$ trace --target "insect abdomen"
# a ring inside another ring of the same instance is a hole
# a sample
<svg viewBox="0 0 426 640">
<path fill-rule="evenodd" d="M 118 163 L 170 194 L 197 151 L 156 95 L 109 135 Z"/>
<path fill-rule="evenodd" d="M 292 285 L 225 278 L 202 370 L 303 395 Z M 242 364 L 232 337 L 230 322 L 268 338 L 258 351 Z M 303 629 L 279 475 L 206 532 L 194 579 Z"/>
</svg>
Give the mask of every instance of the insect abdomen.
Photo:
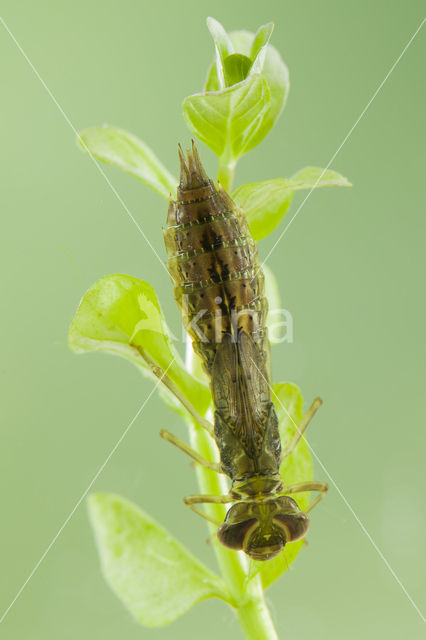
<svg viewBox="0 0 426 640">
<path fill-rule="evenodd" d="M 251 335 L 262 351 L 267 347 L 265 325 L 267 302 L 263 295 L 263 274 L 259 267 L 256 247 L 243 214 L 237 208 L 227 193 L 221 189 L 217 190 L 214 183 L 206 176 L 194 144 L 186 162 L 180 148 L 181 173 L 176 202 L 171 200 L 164 237 L 169 257 L 168 268 L 175 284 L 175 297 L 182 311 L 184 325 L 194 341 L 194 348 L 202 357 L 206 371 L 210 374 L 217 346 L 225 333 L 236 337 L 239 329 Z"/>
</svg>

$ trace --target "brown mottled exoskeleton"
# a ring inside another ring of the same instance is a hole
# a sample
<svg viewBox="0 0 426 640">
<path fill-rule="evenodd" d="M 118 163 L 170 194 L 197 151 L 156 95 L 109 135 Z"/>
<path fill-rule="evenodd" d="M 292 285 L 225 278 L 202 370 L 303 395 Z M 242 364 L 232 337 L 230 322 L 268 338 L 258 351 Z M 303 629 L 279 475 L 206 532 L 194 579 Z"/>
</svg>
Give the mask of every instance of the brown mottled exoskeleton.
<svg viewBox="0 0 426 640">
<path fill-rule="evenodd" d="M 319 482 L 306 482 L 286 487 L 278 471 L 283 457 L 291 453 L 321 402 L 316 398 L 286 451 L 282 453 L 277 419 L 271 396 L 269 350 L 266 326 L 267 302 L 264 296 L 263 275 L 259 265 L 256 247 L 243 214 L 224 190 L 216 188 L 203 169 L 194 142 L 186 158 L 179 147 L 181 172 L 176 201 L 171 201 L 164 236 L 169 257 L 168 268 L 175 285 L 175 297 L 182 311 L 184 325 L 210 379 L 215 411 L 214 432 L 210 431 L 219 449 L 220 464 L 209 462 L 169 432 L 162 430 L 161 435 L 206 467 L 227 475 L 233 483 L 227 496 L 195 495 L 183 499 L 193 510 L 207 518 L 212 519 L 194 505 L 204 503 L 233 503 L 218 530 L 219 542 L 232 549 L 242 550 L 255 560 L 266 560 L 275 556 L 289 542 L 301 539 L 308 529 L 309 518 L 289 495 L 304 491 L 320 491 L 307 511 L 316 505 L 327 489 L 327 484 Z"/>
</svg>

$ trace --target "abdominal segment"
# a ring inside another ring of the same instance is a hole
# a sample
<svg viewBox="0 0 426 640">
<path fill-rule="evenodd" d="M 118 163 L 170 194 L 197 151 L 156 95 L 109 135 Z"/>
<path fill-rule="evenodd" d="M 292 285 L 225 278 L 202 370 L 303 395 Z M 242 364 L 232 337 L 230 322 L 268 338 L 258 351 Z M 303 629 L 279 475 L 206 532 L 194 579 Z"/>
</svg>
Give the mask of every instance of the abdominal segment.
<svg viewBox="0 0 426 640">
<path fill-rule="evenodd" d="M 176 202 L 171 200 L 164 237 L 169 258 L 168 268 L 175 286 L 175 297 L 181 309 L 184 326 L 193 339 L 195 351 L 201 356 L 205 370 L 210 376 L 218 346 L 227 334 L 238 343 L 238 334 L 243 331 L 253 339 L 266 360 L 268 356 L 268 345 L 265 326 L 267 303 L 264 293 L 264 278 L 258 262 L 257 250 L 243 213 L 239 211 L 228 194 L 222 189 L 218 190 L 205 173 L 194 145 L 186 160 L 180 150 L 181 173 Z"/>
</svg>

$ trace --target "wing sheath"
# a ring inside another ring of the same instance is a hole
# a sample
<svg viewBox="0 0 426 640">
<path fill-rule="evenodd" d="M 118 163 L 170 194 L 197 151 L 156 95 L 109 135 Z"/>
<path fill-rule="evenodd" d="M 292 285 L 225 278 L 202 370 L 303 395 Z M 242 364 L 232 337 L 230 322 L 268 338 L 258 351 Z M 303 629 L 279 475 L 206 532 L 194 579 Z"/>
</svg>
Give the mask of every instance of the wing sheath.
<svg viewBox="0 0 426 640">
<path fill-rule="evenodd" d="M 270 402 L 270 391 L 266 373 L 264 360 L 262 351 L 249 335 L 245 331 L 240 331 L 236 341 L 230 334 L 226 334 L 218 346 L 212 370 L 212 390 L 216 409 L 220 414 L 236 437 L 243 445 L 250 457 L 257 457 L 260 453 L 265 433 Z"/>
</svg>

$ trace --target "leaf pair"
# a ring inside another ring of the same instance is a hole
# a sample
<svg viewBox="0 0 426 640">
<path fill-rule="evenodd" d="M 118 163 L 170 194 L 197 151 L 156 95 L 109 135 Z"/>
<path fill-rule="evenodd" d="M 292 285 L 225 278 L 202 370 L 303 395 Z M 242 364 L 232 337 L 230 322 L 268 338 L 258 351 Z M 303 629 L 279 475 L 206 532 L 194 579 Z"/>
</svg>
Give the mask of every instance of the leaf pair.
<svg viewBox="0 0 426 640">
<path fill-rule="evenodd" d="M 243 210 L 248 221 L 253 238 L 258 241 L 270 234 L 278 225 L 290 206 L 294 193 L 299 190 L 307 190 L 327 186 L 350 186 L 348 179 L 333 170 L 325 170 L 315 167 L 306 167 L 295 174 L 289 179 L 278 178 L 255 183 L 246 183 L 233 191 L 232 196 L 237 205 Z M 165 198 L 175 197 L 177 181 L 150 149 L 134 135 L 116 127 L 104 125 L 105 126 L 88 128 L 79 135 L 79 145 L 95 158 L 118 167 L 136 177 Z"/>
<path fill-rule="evenodd" d="M 259 143 L 272 127 L 284 106 L 289 87 L 288 70 L 277 51 L 268 43 L 273 29 L 272 23 L 260 27 L 256 34 L 243 31 L 227 33 L 221 24 L 212 18 L 208 18 L 208 26 L 215 44 L 216 61 L 210 66 L 204 92 L 188 96 L 183 102 L 183 113 L 186 123 L 196 136 L 215 152 L 223 165 L 234 165 L 239 158 Z"/>
<path fill-rule="evenodd" d="M 163 626 L 173 621 L 200 601 L 210 597 L 217 597 L 235 606 L 233 601 L 222 579 L 197 560 L 161 526 L 139 508 L 122 497 L 112 494 L 95 494 L 89 498 L 89 511 L 105 578 L 118 597 L 139 622 L 146 626 Z M 302 397 L 297 387 L 286 382 L 273 387 L 279 400 L 276 404 L 283 445 L 291 439 L 302 418 Z M 251 576 L 260 574 L 264 589 L 273 583 L 295 558 L 303 545 L 303 540 L 286 546 L 285 553 L 265 563 L 253 563 Z M 312 465 L 306 444 L 302 439 L 284 466 L 285 481 L 292 483 L 312 479 Z M 298 503 L 302 509 L 307 507 L 308 496 L 304 494 Z"/>
</svg>

